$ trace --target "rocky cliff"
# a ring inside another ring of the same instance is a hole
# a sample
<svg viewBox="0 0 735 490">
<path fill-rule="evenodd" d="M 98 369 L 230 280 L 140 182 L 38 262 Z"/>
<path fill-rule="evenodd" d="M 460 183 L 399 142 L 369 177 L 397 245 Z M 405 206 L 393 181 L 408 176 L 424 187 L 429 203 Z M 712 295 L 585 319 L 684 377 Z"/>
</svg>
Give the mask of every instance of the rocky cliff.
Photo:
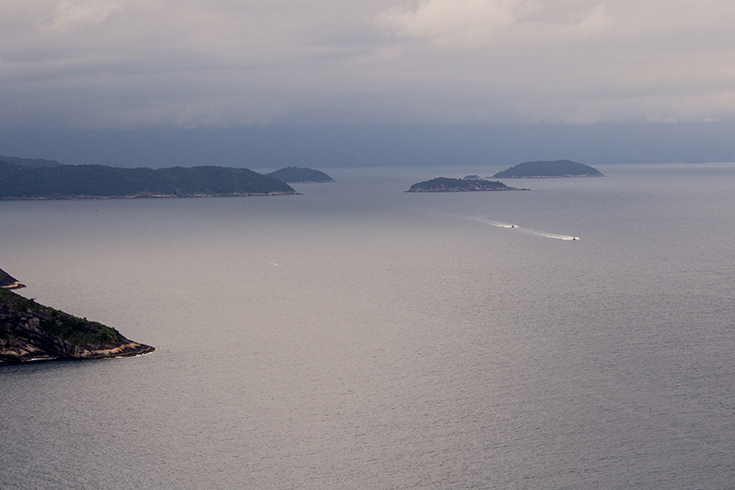
<svg viewBox="0 0 735 490">
<path fill-rule="evenodd" d="M 0 289 L 0 362 L 19 362 L 48 359 L 89 359 L 137 355 L 153 351 L 153 347 L 131 341 L 123 336 L 116 330 L 96 322 L 89 321 L 39 304 L 33 300 L 22 297 L 6 289 Z"/>
<path fill-rule="evenodd" d="M 7 289 L 19 289 L 25 287 L 25 285 L 21 283 L 12 277 L 0 268 L 0 288 Z"/>
</svg>

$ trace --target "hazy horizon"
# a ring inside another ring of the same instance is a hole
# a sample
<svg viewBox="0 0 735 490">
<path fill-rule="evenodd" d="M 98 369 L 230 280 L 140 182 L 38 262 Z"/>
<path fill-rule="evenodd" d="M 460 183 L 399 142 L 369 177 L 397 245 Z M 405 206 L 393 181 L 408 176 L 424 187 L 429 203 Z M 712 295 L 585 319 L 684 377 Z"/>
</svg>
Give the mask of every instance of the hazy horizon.
<svg viewBox="0 0 735 490">
<path fill-rule="evenodd" d="M 735 4 L 722 0 L 696 2 L 567 0 L 380 0 L 355 3 L 324 0 L 309 2 L 162 0 L 37 0 L 0 5 L 0 155 L 56 159 L 66 163 L 162 166 L 210 163 L 236 166 L 269 167 L 303 163 L 310 166 L 481 164 L 485 161 L 515 163 L 519 160 L 569 158 L 587 163 L 721 161 L 735 160 L 735 73 L 731 68 L 735 53 Z"/>
<path fill-rule="evenodd" d="M 378 0 L 356 3 L 322 0 L 310 2 L 250 0 L 244 3 L 227 0 L 43 0 L 5 4 L 0 7 L 0 127 L 89 129 L 198 128 L 299 125 L 474 124 L 507 125 L 673 122 L 718 122 L 735 120 L 735 74 L 731 69 L 735 48 L 735 4 L 722 0 L 676 3 L 655 0 L 604 2 L 597 0 Z"/>
<path fill-rule="evenodd" d="M 383 166 L 447 166 L 514 165 L 522 161 L 568 159 L 588 164 L 633 163 L 698 163 L 735 161 L 735 123 L 646 123 L 641 124 L 547 125 L 501 126 L 475 125 L 444 125 L 282 126 L 225 128 L 89 129 L 0 129 L 0 155 L 57 160 L 65 164 L 97 164 L 125 167 L 153 167 L 215 165 L 262 169 L 301 166 L 320 168 Z"/>
</svg>

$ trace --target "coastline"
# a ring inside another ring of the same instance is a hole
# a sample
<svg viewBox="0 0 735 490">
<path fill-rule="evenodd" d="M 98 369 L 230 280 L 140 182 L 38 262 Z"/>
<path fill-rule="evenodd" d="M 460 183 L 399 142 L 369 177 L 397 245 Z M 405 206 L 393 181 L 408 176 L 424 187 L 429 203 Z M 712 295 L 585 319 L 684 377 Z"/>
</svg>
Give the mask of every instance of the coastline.
<svg viewBox="0 0 735 490">
<path fill-rule="evenodd" d="M 87 360 L 112 358 L 133 357 L 154 352 L 154 347 L 132 341 L 128 341 L 116 346 L 111 345 L 98 348 L 88 348 L 90 346 L 74 347 L 75 355 L 55 355 L 33 344 L 14 337 L 5 345 L 0 345 L 0 364 L 13 364 L 44 361 Z"/>
<path fill-rule="evenodd" d="M 26 285 L 16 280 L 14 282 L 7 285 L 0 286 L 0 288 L 5 289 L 11 290 L 24 288 L 27 286 Z"/>
<path fill-rule="evenodd" d="M 70 315 L 59 310 L 36 303 L 34 299 L 28 299 L 3 287 L 0 291 L 0 363 L 8 362 L 13 363 L 40 360 L 79 360 L 134 356 L 152 352 L 156 348 L 127 339 L 115 329 L 99 323 Z"/>
<path fill-rule="evenodd" d="M 522 188 L 509 187 L 499 188 L 438 188 L 424 189 L 410 189 L 403 192 L 420 193 L 435 193 L 458 192 L 485 192 L 508 191 L 529 191 L 532 189 Z"/>
<path fill-rule="evenodd" d="M 551 179 L 574 178 L 590 178 L 590 177 L 594 178 L 605 177 L 605 175 L 586 174 L 584 175 L 565 175 L 545 176 L 541 175 L 535 176 L 521 176 L 503 177 L 506 179 Z"/>
<path fill-rule="evenodd" d="M 209 198 L 232 197 L 265 197 L 269 196 L 302 195 L 300 192 L 292 192 L 251 193 L 238 193 L 216 194 L 205 193 L 189 194 L 166 194 L 140 193 L 131 195 L 111 196 L 83 195 L 47 196 L 17 197 L 0 197 L 0 201 L 37 201 L 60 200 L 95 200 L 99 199 L 103 200 L 120 199 L 144 199 L 148 198 L 157 199 L 182 198 Z"/>
</svg>

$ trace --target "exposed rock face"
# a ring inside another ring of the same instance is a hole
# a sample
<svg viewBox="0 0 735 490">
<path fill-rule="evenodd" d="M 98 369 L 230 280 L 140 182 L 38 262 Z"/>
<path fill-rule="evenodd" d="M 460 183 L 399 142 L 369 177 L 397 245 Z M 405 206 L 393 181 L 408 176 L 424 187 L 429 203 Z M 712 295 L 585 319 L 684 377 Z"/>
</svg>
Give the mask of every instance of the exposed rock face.
<svg viewBox="0 0 735 490">
<path fill-rule="evenodd" d="M 9 291 L 0 291 L 0 362 L 19 362 L 46 359 L 89 359 L 137 355 L 153 351 L 153 347 L 130 341 L 114 329 L 97 323 L 74 317 L 65 313 L 43 306 L 19 296 Z"/>
<path fill-rule="evenodd" d="M 12 277 L 0 268 L 0 288 L 7 289 L 19 289 L 25 287 L 25 285 L 21 283 Z"/>
</svg>

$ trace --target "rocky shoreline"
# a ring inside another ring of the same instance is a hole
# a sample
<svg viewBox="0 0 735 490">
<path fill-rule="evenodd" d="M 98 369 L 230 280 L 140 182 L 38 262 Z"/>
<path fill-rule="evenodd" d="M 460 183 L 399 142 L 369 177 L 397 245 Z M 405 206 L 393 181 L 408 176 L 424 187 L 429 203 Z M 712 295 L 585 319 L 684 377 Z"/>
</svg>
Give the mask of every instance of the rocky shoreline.
<svg viewBox="0 0 735 490">
<path fill-rule="evenodd" d="M 3 339 L 0 339 L 0 363 L 20 363 L 37 361 L 60 360 L 81 360 L 137 356 L 153 352 L 156 348 L 132 341 L 122 345 L 99 346 L 101 348 L 91 348 L 87 346 L 80 348 L 73 346 L 62 351 L 50 351 L 32 343 L 11 337 L 9 341 L 5 341 L 7 345 L 3 345 Z M 74 354 L 69 354 L 70 349 Z"/>
<path fill-rule="evenodd" d="M 154 347 L 129 340 L 113 328 L 36 303 L 34 299 L 28 299 L 8 290 L 21 284 L 0 269 L 3 281 L 0 290 L 0 363 L 12 363 L 42 360 L 52 360 L 95 359 L 134 356 L 154 352 Z"/>
<path fill-rule="evenodd" d="M 9 275 L 4 271 L 0 269 L 0 288 L 9 290 L 16 289 L 20 289 L 26 287 L 24 284 Z"/>
<path fill-rule="evenodd" d="M 153 352 L 156 348 L 130 340 L 115 332 L 120 338 L 105 342 L 93 342 L 77 344 L 69 340 L 63 339 L 51 334 L 43 328 L 57 319 L 45 311 L 32 309 L 20 311 L 11 307 L 6 302 L 0 305 L 0 363 L 7 362 L 11 363 L 47 360 L 99 359 L 104 358 L 134 356 Z M 92 322 L 79 320 L 89 325 L 97 326 Z"/>
</svg>

